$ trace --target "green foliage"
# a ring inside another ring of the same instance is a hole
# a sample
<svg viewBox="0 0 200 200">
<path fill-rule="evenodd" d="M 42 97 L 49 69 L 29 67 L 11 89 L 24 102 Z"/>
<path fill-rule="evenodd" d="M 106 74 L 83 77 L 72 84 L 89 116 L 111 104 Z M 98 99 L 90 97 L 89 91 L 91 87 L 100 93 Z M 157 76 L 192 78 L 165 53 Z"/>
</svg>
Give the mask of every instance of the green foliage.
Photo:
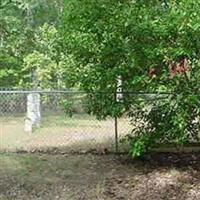
<svg viewBox="0 0 200 200">
<path fill-rule="evenodd" d="M 49 57 L 36 51 L 31 54 L 29 54 L 25 57 L 24 62 L 24 66 L 23 70 L 26 71 L 28 71 L 27 76 L 28 80 L 32 80 L 31 82 L 25 81 L 25 83 L 23 85 L 27 84 L 27 87 L 36 88 L 47 88 L 51 86 L 53 87 L 54 82 L 53 77 L 54 79 L 54 72 L 56 68 L 56 63 L 49 58 Z"/>
<path fill-rule="evenodd" d="M 200 114 L 199 109 L 199 104 L 200 94 L 178 94 L 176 95 L 170 95 L 166 98 L 161 100 L 155 100 L 147 103 L 147 100 L 138 100 L 137 104 L 133 108 L 129 110 L 129 116 L 131 117 L 133 126 L 132 134 L 130 134 L 127 138 L 131 146 L 130 152 L 132 156 L 137 156 L 142 153 L 146 152 L 148 150 L 161 144 L 172 143 L 177 146 L 181 146 L 189 142 L 195 142 L 199 141 L 199 137 L 200 123 L 199 118 Z M 143 101 L 142 105 L 138 102 Z"/>
<path fill-rule="evenodd" d="M 47 55 L 53 62 L 57 62 L 59 60 L 59 56 L 56 55 L 60 52 L 57 47 L 58 41 L 56 27 L 58 22 L 59 16 L 62 10 L 62 1 L 46 0 L 2 0 L 0 3 L 0 10 L 1 14 L 0 25 L 0 33 L 1 37 L 0 42 L 0 57 L 1 67 L 0 72 L 1 76 L 0 87 L 17 87 L 21 86 L 25 87 L 27 86 L 27 82 L 31 82 L 32 80 L 26 78 L 33 72 L 26 69 L 28 69 L 24 60 L 26 60 L 37 51 L 40 55 L 40 57 L 43 56 L 42 60 L 45 60 Z M 46 82 L 44 86 L 47 86 Z"/>
<path fill-rule="evenodd" d="M 73 115 L 73 110 L 74 112 L 73 107 L 73 102 L 68 100 L 62 100 L 60 104 L 61 104 L 61 107 L 64 111 L 66 116 L 72 117 Z"/>
<path fill-rule="evenodd" d="M 35 44 L 37 44 L 34 49 L 36 49 L 34 51 L 28 54 L 24 57 L 23 63 L 23 71 L 25 75 L 21 81 L 21 85 L 31 88 L 33 87 L 38 88 L 53 88 L 58 85 L 59 71 L 60 54 L 58 45 L 59 39 L 59 37 L 56 29 L 55 26 L 51 25 L 45 23 L 43 26 L 39 27 L 38 31 L 36 32 L 34 36 Z"/>
<path fill-rule="evenodd" d="M 17 73 L 17 70 L 19 70 L 21 63 L 18 59 L 12 56 L 2 54 L 2 56 L 0 53 L 0 67 L 1 65 L 0 72 L 0 79 L 1 85 L 5 87 L 9 87 L 11 85 L 17 85 L 20 78 L 20 73 Z M 9 82 L 8 80 L 9 78 Z"/>
<path fill-rule="evenodd" d="M 87 91 L 99 91 L 101 94 L 94 94 L 89 96 L 91 104 L 90 111 L 99 117 L 103 117 L 116 115 L 120 116 L 123 111 L 128 111 L 130 117 L 134 120 L 138 119 L 139 123 L 138 127 L 134 122 L 133 134 L 129 136 L 131 147 L 130 153 L 134 156 L 138 156 L 145 152 L 151 147 L 155 147 L 158 143 L 168 141 L 181 145 L 194 139 L 197 140 L 200 128 L 199 115 L 200 95 L 199 97 L 200 73 L 199 61 L 200 53 L 199 48 L 200 42 L 199 40 L 200 28 L 199 18 L 200 14 L 200 3 L 194 0 L 166 1 L 137 1 L 129 0 L 125 1 L 115 0 L 108 1 L 104 0 L 98 2 L 87 0 L 80 1 L 76 0 L 72 0 L 65 3 L 65 8 L 60 29 L 61 36 L 66 50 L 79 68 L 79 72 L 72 81 L 79 81 L 82 88 Z M 147 97 L 142 99 L 129 95 L 124 95 L 124 101 L 122 105 L 116 104 L 114 95 L 102 95 L 101 91 L 114 93 L 116 90 L 116 80 L 119 75 L 122 77 L 124 91 L 140 91 L 160 93 L 167 92 L 175 94 L 161 100 L 149 101 Z M 78 73 L 74 69 L 75 65 L 72 65 L 72 72 Z"/>
</svg>

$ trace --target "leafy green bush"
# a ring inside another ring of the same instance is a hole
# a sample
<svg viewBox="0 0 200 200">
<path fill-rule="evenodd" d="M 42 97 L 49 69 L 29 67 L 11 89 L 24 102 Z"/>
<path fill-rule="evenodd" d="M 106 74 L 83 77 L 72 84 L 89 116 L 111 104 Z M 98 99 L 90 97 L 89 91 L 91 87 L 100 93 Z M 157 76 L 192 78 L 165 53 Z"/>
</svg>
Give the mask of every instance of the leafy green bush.
<svg viewBox="0 0 200 200">
<path fill-rule="evenodd" d="M 131 0 L 123 1 L 110 0 L 94 1 L 86 0 L 80 1 L 76 0 L 66 1 L 66 8 L 62 18 L 62 23 L 59 31 L 63 40 L 63 44 L 68 52 L 74 60 L 71 72 L 76 71 L 74 82 L 80 82 L 80 86 L 85 90 L 90 92 L 93 91 L 115 92 L 117 87 L 116 80 L 118 76 L 122 76 L 123 88 L 125 92 L 131 91 L 138 92 L 144 91 L 154 93 L 173 93 L 165 99 L 150 103 L 145 99 L 142 101 L 130 95 L 124 95 L 124 102 L 119 106 L 112 95 L 108 95 L 104 98 L 100 95 L 94 95 L 90 96 L 91 106 L 90 111 L 100 117 L 118 115 L 124 111 L 128 112 L 133 121 L 136 118 L 140 125 L 133 128 L 133 135 L 128 137 L 131 145 L 130 153 L 134 156 L 138 156 L 145 152 L 150 148 L 156 146 L 158 142 L 172 141 L 179 145 L 194 139 L 198 139 L 199 128 L 200 104 L 199 90 L 200 80 L 200 36 L 200 2 L 193 0 L 178 0 L 159 1 L 153 0 L 147 1 L 141 0 L 135 1 Z M 79 67 L 79 72 L 73 69 Z"/>
<path fill-rule="evenodd" d="M 61 104 L 61 108 L 62 108 L 66 116 L 72 117 L 73 115 L 73 102 L 68 100 L 62 100 L 60 104 Z"/>
<path fill-rule="evenodd" d="M 166 99 L 156 100 L 150 103 L 145 100 L 144 99 L 141 107 L 139 102 L 137 106 L 129 110 L 129 116 L 131 117 L 133 126 L 134 127 L 131 134 L 127 136 L 131 147 L 130 149 L 130 153 L 133 157 L 138 156 L 146 152 L 150 149 L 158 146 L 161 144 L 172 143 L 178 146 L 184 145 L 185 143 L 194 142 L 199 142 L 200 126 L 200 112 L 199 105 L 200 95 L 188 94 L 179 94 L 175 95 L 169 95 Z"/>
</svg>

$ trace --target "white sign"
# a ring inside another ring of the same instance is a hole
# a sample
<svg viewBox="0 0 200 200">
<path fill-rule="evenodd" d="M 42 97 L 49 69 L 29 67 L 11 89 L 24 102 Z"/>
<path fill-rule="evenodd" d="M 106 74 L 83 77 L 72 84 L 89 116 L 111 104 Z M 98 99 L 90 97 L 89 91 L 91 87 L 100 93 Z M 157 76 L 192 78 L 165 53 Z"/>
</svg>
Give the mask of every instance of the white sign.
<svg viewBox="0 0 200 200">
<path fill-rule="evenodd" d="M 118 76 L 117 79 L 117 83 L 116 98 L 117 103 L 118 102 L 122 102 L 123 100 L 123 91 L 122 84 L 122 80 L 121 76 Z"/>
</svg>

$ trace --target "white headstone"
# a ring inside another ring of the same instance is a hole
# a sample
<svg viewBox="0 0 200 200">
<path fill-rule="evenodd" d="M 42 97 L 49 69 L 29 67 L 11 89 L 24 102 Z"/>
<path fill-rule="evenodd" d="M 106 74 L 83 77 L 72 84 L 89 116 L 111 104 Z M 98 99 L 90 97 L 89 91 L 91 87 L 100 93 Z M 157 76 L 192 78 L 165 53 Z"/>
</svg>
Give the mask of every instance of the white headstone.
<svg viewBox="0 0 200 200">
<path fill-rule="evenodd" d="M 31 93 L 27 95 L 27 114 L 25 122 L 25 131 L 29 132 L 33 132 L 32 131 L 33 126 L 39 127 L 41 119 L 41 115 L 40 100 L 40 94 L 36 93 Z"/>
<path fill-rule="evenodd" d="M 32 123 L 30 119 L 28 118 L 25 119 L 24 131 L 28 133 L 32 133 Z"/>
</svg>

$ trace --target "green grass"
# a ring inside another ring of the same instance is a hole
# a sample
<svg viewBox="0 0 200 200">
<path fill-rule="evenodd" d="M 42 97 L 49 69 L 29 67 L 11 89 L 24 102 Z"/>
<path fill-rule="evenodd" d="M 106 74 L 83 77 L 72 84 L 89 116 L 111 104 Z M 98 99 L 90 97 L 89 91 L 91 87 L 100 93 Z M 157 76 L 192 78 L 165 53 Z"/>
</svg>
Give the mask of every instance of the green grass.
<svg viewBox="0 0 200 200">
<path fill-rule="evenodd" d="M 114 119 L 109 119 L 102 121 L 97 120 L 94 116 L 86 115 L 87 114 L 79 115 L 75 115 L 71 118 L 63 115 L 55 115 L 49 113 L 48 115 L 42 117 L 41 126 L 38 128 L 34 128 L 32 134 L 24 133 L 24 117 L 8 117 L 0 118 L 1 127 L 0 138 L 0 150 L 10 150 L 23 149 L 27 150 L 44 148 L 61 147 L 66 147 L 66 149 L 73 150 L 75 151 L 80 149 L 85 150 L 98 147 L 104 148 L 106 147 L 111 149 L 114 144 L 115 133 L 114 130 Z M 130 124 L 128 119 L 123 118 L 119 120 L 119 124 L 118 128 L 119 130 L 120 136 L 127 134 L 131 128 Z"/>
</svg>

